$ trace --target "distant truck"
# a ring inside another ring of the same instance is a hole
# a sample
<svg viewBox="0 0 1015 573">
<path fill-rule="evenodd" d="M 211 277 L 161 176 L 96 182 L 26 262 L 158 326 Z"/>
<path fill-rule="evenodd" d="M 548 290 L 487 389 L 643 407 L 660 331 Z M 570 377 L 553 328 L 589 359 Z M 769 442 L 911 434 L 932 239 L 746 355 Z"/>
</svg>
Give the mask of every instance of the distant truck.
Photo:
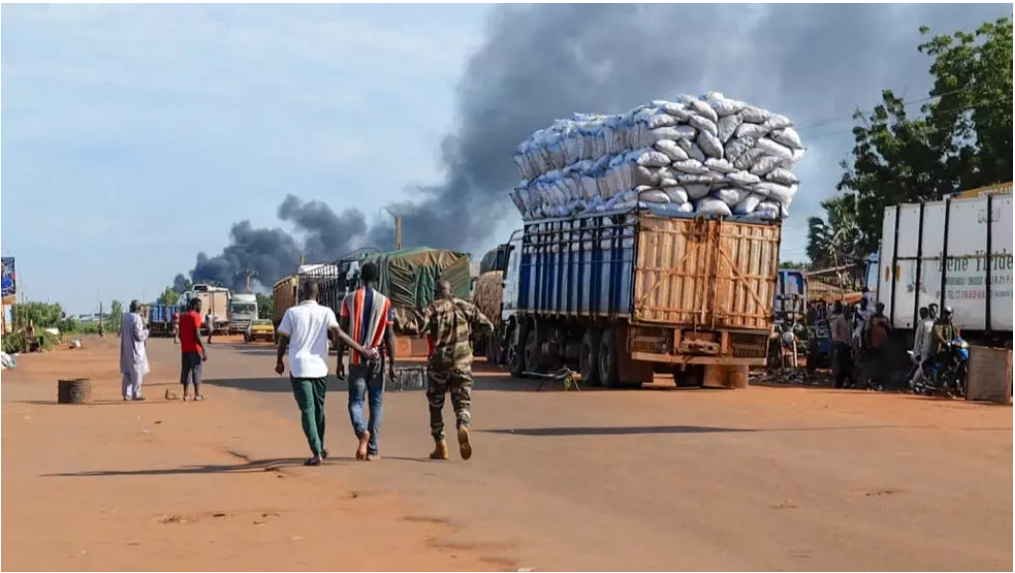
<svg viewBox="0 0 1015 573">
<path fill-rule="evenodd" d="M 1012 297 L 1013 241 L 1011 184 L 1007 184 L 1006 192 L 975 194 L 969 192 L 943 200 L 885 207 L 880 250 L 868 260 L 866 278 L 867 296 L 872 303 L 882 302 L 893 329 L 912 336 L 918 317 L 919 308 L 935 304 L 940 308 L 951 307 L 954 313 L 954 323 L 960 328 L 964 339 L 986 345 L 1011 345 L 1013 314 Z"/>
<path fill-rule="evenodd" d="M 202 319 L 206 333 L 209 329 L 215 333 L 227 333 L 229 330 L 230 316 L 229 316 L 231 296 L 229 289 L 205 284 L 195 284 L 192 290 L 181 293 L 181 301 L 187 301 L 196 297 L 202 301 Z M 210 312 L 212 320 L 210 325 L 206 323 L 205 318 Z"/>
<path fill-rule="evenodd" d="M 399 356 L 426 356 L 428 347 L 418 332 L 418 311 L 434 300 L 436 282 L 447 279 L 451 284 L 453 293 L 462 298 L 470 297 L 472 289 L 472 267 L 468 253 L 422 247 L 387 252 L 367 250 L 352 254 L 330 264 L 306 265 L 299 277 L 300 281 L 305 277 L 318 281 L 320 288 L 319 302 L 333 308 L 338 315 L 345 297 L 361 286 L 360 273 L 363 263 L 372 262 L 379 267 L 379 291 L 390 299 L 395 313 L 395 329 Z"/>
<path fill-rule="evenodd" d="M 243 334 L 247 332 L 249 327 L 254 320 L 258 319 L 258 305 L 256 295 L 251 293 L 236 293 L 232 295 L 229 308 L 229 319 L 228 332 Z"/>
<path fill-rule="evenodd" d="M 748 367 L 765 365 L 772 326 L 781 230 L 780 222 L 694 218 L 645 210 L 593 214 L 572 218 L 529 222 L 500 248 L 496 268 L 505 272 L 501 323 L 502 341 L 513 377 L 569 366 L 577 367 L 586 385 L 607 387 L 638 386 L 653 379 L 654 373 L 671 373 L 678 386 L 746 387 Z"/>
<path fill-rule="evenodd" d="M 297 274 L 293 274 L 285 277 L 276 282 L 273 286 L 273 322 L 276 330 L 286 310 L 296 304 L 299 279 Z"/>
</svg>

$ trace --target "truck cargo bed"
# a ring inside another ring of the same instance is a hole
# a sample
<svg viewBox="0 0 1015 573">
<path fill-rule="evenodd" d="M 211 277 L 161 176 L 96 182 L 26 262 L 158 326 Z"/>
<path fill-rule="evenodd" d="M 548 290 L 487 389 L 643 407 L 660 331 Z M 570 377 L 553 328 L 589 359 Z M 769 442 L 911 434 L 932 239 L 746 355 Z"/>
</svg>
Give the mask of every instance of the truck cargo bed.
<svg viewBox="0 0 1015 573">
<path fill-rule="evenodd" d="M 771 326 L 781 228 L 776 224 L 738 222 L 715 219 L 672 218 L 649 214 L 619 214 L 590 216 L 567 220 L 533 222 L 525 226 L 519 272 L 519 310 L 524 313 L 622 319 L 633 323 L 720 329 L 768 330 Z"/>
</svg>

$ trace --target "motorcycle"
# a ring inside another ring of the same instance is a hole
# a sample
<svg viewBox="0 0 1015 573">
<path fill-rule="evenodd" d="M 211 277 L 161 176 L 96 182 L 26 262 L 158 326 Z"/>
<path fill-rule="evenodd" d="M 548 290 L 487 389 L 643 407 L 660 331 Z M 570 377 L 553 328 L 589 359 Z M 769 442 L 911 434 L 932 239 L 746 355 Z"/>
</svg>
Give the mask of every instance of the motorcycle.
<svg viewBox="0 0 1015 573">
<path fill-rule="evenodd" d="M 948 350 L 936 358 L 928 361 L 923 367 L 923 371 L 913 386 L 914 393 L 927 396 L 940 395 L 961 398 L 965 396 L 969 357 L 969 344 L 961 338 L 956 338 L 949 345 Z M 919 359 L 912 351 L 908 351 L 909 356 L 914 362 L 916 368 L 920 368 Z"/>
</svg>

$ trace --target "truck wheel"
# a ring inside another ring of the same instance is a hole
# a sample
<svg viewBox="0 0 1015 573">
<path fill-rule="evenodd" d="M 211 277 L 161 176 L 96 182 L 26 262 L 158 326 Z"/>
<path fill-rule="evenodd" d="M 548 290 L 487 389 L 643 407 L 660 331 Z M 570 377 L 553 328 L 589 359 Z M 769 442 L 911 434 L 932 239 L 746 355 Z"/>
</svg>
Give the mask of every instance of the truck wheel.
<svg viewBox="0 0 1015 573">
<path fill-rule="evenodd" d="M 244 341 L 245 343 L 249 343 L 251 342 L 251 338 L 250 335 L 246 334 L 244 334 Z"/>
<path fill-rule="evenodd" d="M 510 374 L 514 378 L 522 378 L 525 371 L 524 354 L 524 338 L 519 337 L 519 344 L 512 344 L 514 333 L 510 329 L 505 337 L 506 355 Z"/>
<path fill-rule="evenodd" d="M 619 378 L 616 335 L 615 329 L 608 329 L 602 333 L 599 348 L 598 372 L 601 385 L 607 388 L 617 388 L 621 386 L 621 382 Z"/>
<path fill-rule="evenodd" d="M 534 370 L 538 361 L 538 340 L 536 328 L 532 328 L 528 332 L 526 336 L 522 354 L 524 369 Z"/>
<path fill-rule="evenodd" d="M 602 386 L 599 370 L 600 352 L 602 334 L 600 331 L 595 329 L 589 329 L 584 334 L 580 351 L 579 364 L 582 381 L 586 386 Z"/>
<path fill-rule="evenodd" d="M 701 388 L 704 384 L 704 366 L 700 365 L 688 365 L 683 372 L 678 371 L 673 373 L 673 377 L 675 384 L 678 388 Z"/>
</svg>

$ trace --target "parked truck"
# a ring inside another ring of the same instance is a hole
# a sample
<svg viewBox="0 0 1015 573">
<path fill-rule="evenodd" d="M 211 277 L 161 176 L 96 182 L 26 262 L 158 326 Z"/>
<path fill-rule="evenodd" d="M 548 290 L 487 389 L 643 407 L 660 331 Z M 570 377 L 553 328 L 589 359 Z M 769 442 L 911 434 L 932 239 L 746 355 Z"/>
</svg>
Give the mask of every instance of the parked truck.
<svg viewBox="0 0 1015 573">
<path fill-rule="evenodd" d="M 395 313 L 395 327 L 399 356 L 425 356 L 428 350 L 425 340 L 420 338 L 418 330 L 418 312 L 433 300 L 436 285 L 439 280 L 448 280 L 456 297 L 469 298 L 472 287 L 472 268 L 468 254 L 448 250 L 421 247 L 387 252 L 367 250 L 351 254 L 331 264 L 318 265 L 299 276 L 317 280 L 320 290 L 319 302 L 333 308 L 338 315 L 345 297 L 361 286 L 360 270 L 365 262 L 373 262 L 379 269 L 378 290 L 390 299 Z"/>
<path fill-rule="evenodd" d="M 210 325 L 202 318 L 205 331 L 210 329 L 216 333 L 228 333 L 230 318 L 229 314 L 231 295 L 229 289 L 205 284 L 195 284 L 192 290 L 182 293 L 181 300 L 186 301 L 196 297 L 202 301 L 202 312 L 206 317 L 209 313 L 212 318 Z"/>
<path fill-rule="evenodd" d="M 781 231 L 779 222 L 693 218 L 643 209 L 632 212 L 592 214 L 575 218 L 527 222 L 501 249 L 496 267 L 505 272 L 501 333 L 512 375 L 517 376 L 575 365 L 586 385 L 611 387 L 637 385 L 651 381 L 655 373 L 671 373 L 678 386 L 746 386 L 748 367 L 764 365 L 772 326 Z"/>
<path fill-rule="evenodd" d="M 966 193 L 942 200 L 885 207 L 880 250 L 869 258 L 866 277 L 867 295 L 873 302 L 883 303 L 893 329 L 911 335 L 919 319 L 918 308 L 936 304 L 939 308 L 952 307 L 954 323 L 961 329 L 963 338 L 987 345 L 1011 345 L 1013 314 L 1012 297 L 1013 237 L 1011 184 L 1000 193 Z"/>
<path fill-rule="evenodd" d="M 256 295 L 251 293 L 237 293 L 232 295 L 229 308 L 229 321 L 228 330 L 230 334 L 234 333 L 245 334 L 253 321 L 258 318 L 258 308 Z"/>
</svg>

